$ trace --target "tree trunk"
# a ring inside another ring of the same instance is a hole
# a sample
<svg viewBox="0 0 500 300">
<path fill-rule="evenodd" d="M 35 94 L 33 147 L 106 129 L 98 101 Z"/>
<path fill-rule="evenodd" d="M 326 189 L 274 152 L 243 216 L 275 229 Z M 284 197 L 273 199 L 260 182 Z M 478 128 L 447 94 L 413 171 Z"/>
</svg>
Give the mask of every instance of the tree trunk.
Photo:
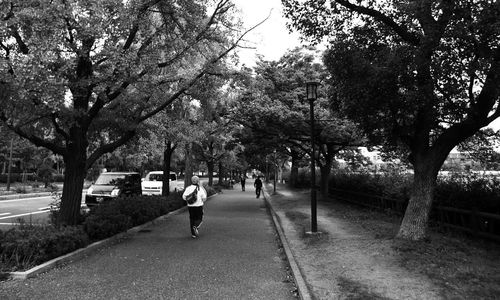
<svg viewBox="0 0 500 300">
<path fill-rule="evenodd" d="M 191 143 L 188 143 L 186 147 L 186 151 L 185 160 L 186 158 L 185 167 L 185 174 L 184 185 L 186 189 L 190 184 L 191 186 L 191 178 L 193 175 L 193 170 L 192 163 L 193 165 L 192 159 L 193 161 L 192 154 L 192 147 Z"/>
<path fill-rule="evenodd" d="M 208 177 L 208 186 L 213 186 L 213 178 L 214 166 L 214 162 L 213 160 L 209 160 L 208 162 L 207 160 Z"/>
<path fill-rule="evenodd" d="M 421 240 L 426 237 L 429 217 L 432 205 L 436 184 L 437 174 L 439 169 L 432 165 L 431 160 L 422 159 L 415 163 L 414 172 L 414 177 L 412 189 L 408 205 L 397 236 L 399 238 L 411 240 Z"/>
<path fill-rule="evenodd" d="M 297 187 L 298 177 L 299 172 L 298 161 L 298 155 L 296 151 L 292 150 L 291 153 L 291 169 L 289 182 L 291 187 Z"/>
<path fill-rule="evenodd" d="M 224 177 L 222 176 L 224 176 L 223 172 L 224 172 L 223 168 L 223 164 L 222 161 L 219 161 L 218 166 L 219 181 L 219 185 L 221 185 L 223 182 Z"/>
<path fill-rule="evenodd" d="M 318 164 L 320 167 L 320 192 L 321 196 L 324 200 L 328 198 L 329 190 L 329 180 L 333 163 L 334 152 L 334 147 L 331 145 L 327 145 L 327 150 L 325 154 L 324 155 L 324 164 L 323 164 L 319 161 L 318 160 Z"/>
<path fill-rule="evenodd" d="M 320 192 L 321 196 L 323 199 L 327 199 L 329 194 L 329 181 L 331 170 L 331 164 L 329 164 L 325 166 L 320 166 Z"/>
<path fill-rule="evenodd" d="M 162 196 L 168 196 L 170 193 L 170 168 L 171 158 L 174 151 L 174 150 L 170 141 L 166 141 L 166 149 L 164 150 L 163 157 L 163 169 L 162 190 Z"/>
<path fill-rule="evenodd" d="M 70 154 L 64 156 L 65 167 L 64 182 L 59 215 L 59 223 L 62 225 L 77 225 L 80 215 L 80 210 L 81 206 L 83 185 L 86 174 L 86 159 L 84 155 L 75 155 L 70 152 Z"/>
</svg>

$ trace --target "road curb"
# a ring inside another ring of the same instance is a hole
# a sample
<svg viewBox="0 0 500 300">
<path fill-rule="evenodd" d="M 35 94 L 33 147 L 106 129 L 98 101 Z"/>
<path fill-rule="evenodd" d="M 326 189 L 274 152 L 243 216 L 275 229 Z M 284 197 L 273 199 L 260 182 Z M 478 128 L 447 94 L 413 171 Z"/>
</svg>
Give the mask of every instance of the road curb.
<svg viewBox="0 0 500 300">
<path fill-rule="evenodd" d="M 11 272 L 6 275 L 11 279 L 23 280 L 31 278 L 55 268 L 81 259 L 95 251 L 106 246 L 110 246 L 129 236 L 137 233 L 144 228 L 154 225 L 157 223 L 165 220 L 172 215 L 178 214 L 186 210 L 188 206 L 184 206 L 176 210 L 168 213 L 144 224 L 131 228 L 124 232 L 115 235 L 107 239 L 95 242 L 85 247 L 56 258 L 34 267 L 26 271 L 20 272 Z"/>
<path fill-rule="evenodd" d="M 286 256 L 293 274 L 298 291 L 300 298 L 304 300 L 311 300 L 312 297 L 305 281 L 302 274 L 289 245 L 287 239 L 281 226 L 280 219 L 268 199 L 269 195 L 264 188 L 262 189 L 265 201 L 271 213 L 272 219 L 281 241 L 283 247 L 285 251 Z"/>
</svg>

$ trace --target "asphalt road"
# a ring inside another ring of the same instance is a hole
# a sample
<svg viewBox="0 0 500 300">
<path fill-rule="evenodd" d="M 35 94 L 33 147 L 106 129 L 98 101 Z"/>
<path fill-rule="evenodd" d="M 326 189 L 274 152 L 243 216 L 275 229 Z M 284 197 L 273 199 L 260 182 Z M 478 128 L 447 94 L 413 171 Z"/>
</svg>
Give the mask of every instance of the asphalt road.
<svg viewBox="0 0 500 300">
<path fill-rule="evenodd" d="M 0 282 L 0 299 L 296 299 L 292 293 L 294 287 L 288 282 L 284 257 L 278 247 L 277 236 L 270 217 L 262 199 L 256 199 L 252 188 L 247 183 L 247 191 L 235 190 L 224 190 L 224 193 L 211 198 L 205 205 L 205 217 L 198 240 L 191 238 L 187 211 L 171 216 L 164 221 L 113 246 L 101 250 L 81 260 L 61 268 L 50 271 L 35 278 L 23 281 L 10 281 Z"/>
<path fill-rule="evenodd" d="M 10 227 L 14 223 L 19 223 L 17 219 L 23 219 L 26 223 L 41 224 L 47 223 L 49 214 L 50 204 L 54 202 L 55 198 L 51 196 L 46 196 L 42 197 L 35 197 L 19 199 L 4 200 L 0 200 L 0 229 L 4 230 Z M 82 194 L 82 204 L 84 201 L 84 194 Z"/>
</svg>

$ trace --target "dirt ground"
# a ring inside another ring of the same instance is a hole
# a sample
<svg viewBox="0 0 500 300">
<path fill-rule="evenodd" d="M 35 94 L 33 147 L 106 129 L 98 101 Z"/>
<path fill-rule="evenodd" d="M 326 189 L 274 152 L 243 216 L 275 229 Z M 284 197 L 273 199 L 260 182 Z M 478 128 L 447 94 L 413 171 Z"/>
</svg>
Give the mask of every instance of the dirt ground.
<svg viewBox="0 0 500 300">
<path fill-rule="evenodd" d="M 500 299 L 500 245 L 472 239 L 454 234 L 439 232 L 433 229 L 428 240 L 421 242 L 409 242 L 395 239 L 400 220 L 398 217 L 348 204 L 331 200 L 318 202 L 318 229 L 321 235 L 310 235 L 305 233 L 310 230 L 310 195 L 308 190 L 292 191 L 280 186 L 271 198 L 271 202 L 287 235 L 287 239 L 313 296 L 318 299 Z"/>
</svg>

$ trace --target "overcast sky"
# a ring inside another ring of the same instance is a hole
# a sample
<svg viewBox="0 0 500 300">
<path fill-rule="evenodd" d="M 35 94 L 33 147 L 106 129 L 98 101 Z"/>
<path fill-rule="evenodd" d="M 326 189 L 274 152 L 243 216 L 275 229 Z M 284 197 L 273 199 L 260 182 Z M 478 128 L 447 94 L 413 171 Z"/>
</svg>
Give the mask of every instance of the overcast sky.
<svg viewBox="0 0 500 300">
<path fill-rule="evenodd" d="M 250 28 L 266 18 L 270 14 L 270 18 L 247 36 L 247 40 L 252 42 L 246 44 L 257 48 L 252 50 L 246 49 L 241 49 L 238 51 L 242 62 L 249 66 L 253 66 L 256 54 L 260 54 L 269 60 L 277 60 L 288 50 L 300 45 L 299 37 L 298 33 L 290 34 L 286 27 L 286 20 L 282 15 L 281 0 L 232 0 L 241 11 L 243 21 L 244 20 L 246 28 Z"/>
</svg>

